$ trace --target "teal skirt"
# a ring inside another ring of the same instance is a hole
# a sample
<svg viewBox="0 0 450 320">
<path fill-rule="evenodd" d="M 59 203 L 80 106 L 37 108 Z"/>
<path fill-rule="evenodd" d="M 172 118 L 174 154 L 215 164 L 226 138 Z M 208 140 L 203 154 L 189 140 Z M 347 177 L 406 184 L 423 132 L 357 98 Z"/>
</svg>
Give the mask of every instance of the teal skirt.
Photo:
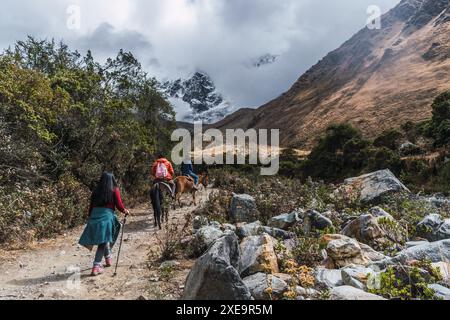
<svg viewBox="0 0 450 320">
<path fill-rule="evenodd" d="M 92 250 L 94 246 L 109 243 L 112 248 L 116 242 L 120 232 L 121 225 L 114 211 L 110 209 L 106 208 L 94 208 L 82 235 L 79 241 L 79 244 L 91 250 Z"/>
</svg>

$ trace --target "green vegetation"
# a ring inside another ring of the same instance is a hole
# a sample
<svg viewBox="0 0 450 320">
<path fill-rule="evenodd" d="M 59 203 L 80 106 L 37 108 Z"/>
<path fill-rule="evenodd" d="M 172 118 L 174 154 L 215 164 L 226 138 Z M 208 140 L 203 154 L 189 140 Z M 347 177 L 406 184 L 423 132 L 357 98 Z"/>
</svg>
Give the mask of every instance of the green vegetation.
<svg viewBox="0 0 450 320">
<path fill-rule="evenodd" d="M 361 132 L 348 123 L 330 125 L 323 136 L 314 148 L 306 161 L 300 159 L 293 150 L 284 150 L 281 156 L 280 174 L 289 177 L 295 177 L 305 181 L 309 177 L 330 182 L 340 182 L 346 178 L 378 170 L 389 169 L 402 179 L 413 191 L 438 192 L 448 193 L 450 189 L 450 163 L 447 161 L 450 135 L 450 92 L 445 92 L 437 97 L 432 105 L 433 111 L 433 118 L 423 123 L 415 124 L 408 122 L 402 126 L 402 131 L 388 130 L 372 141 L 365 139 Z M 401 144 L 408 141 L 414 143 L 421 141 L 422 146 L 410 145 L 408 151 L 413 155 L 404 159 L 400 148 Z M 431 161 L 424 155 L 423 151 L 429 154 L 438 153 Z"/>
<path fill-rule="evenodd" d="M 157 90 L 157 82 L 143 71 L 141 66 L 131 53 L 120 51 L 115 59 L 109 59 L 103 65 L 96 62 L 89 51 L 84 57 L 64 44 L 51 41 L 39 41 L 30 37 L 25 41 L 21 41 L 0 56 L 0 243 L 24 240 L 24 234 L 31 234 L 30 239 L 43 237 L 84 222 L 89 191 L 103 170 L 112 170 L 120 180 L 121 185 L 130 198 L 144 196 L 148 186 L 148 171 L 154 152 L 170 148 L 170 131 L 174 126 L 174 113 L 170 105 Z"/>
<path fill-rule="evenodd" d="M 420 261 L 416 266 L 390 266 L 385 272 L 381 273 L 378 286 L 369 290 L 371 293 L 383 296 L 388 299 L 403 300 L 410 300 L 414 299 L 427 300 L 439 300 L 434 290 L 430 289 L 428 285 L 435 283 L 443 279 L 438 270 L 434 269 L 429 261 Z"/>
</svg>

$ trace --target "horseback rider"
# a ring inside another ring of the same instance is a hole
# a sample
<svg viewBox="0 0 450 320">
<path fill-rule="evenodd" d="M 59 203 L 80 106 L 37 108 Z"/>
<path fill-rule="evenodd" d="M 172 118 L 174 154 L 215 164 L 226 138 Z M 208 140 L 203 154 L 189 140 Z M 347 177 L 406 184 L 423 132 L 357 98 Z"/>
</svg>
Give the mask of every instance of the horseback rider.
<svg viewBox="0 0 450 320">
<path fill-rule="evenodd" d="M 183 162 L 181 166 L 181 171 L 183 176 L 190 177 L 194 179 L 195 189 L 197 189 L 198 188 L 199 178 L 197 174 L 195 174 L 193 166 L 190 158 L 186 158 Z"/>
<path fill-rule="evenodd" d="M 175 195 L 176 187 L 174 181 L 173 182 L 174 170 L 172 164 L 166 159 L 162 153 L 159 153 L 157 159 L 152 166 L 151 172 L 155 179 L 154 183 L 163 182 L 167 183 L 171 189 L 172 197 L 176 196 Z"/>
</svg>

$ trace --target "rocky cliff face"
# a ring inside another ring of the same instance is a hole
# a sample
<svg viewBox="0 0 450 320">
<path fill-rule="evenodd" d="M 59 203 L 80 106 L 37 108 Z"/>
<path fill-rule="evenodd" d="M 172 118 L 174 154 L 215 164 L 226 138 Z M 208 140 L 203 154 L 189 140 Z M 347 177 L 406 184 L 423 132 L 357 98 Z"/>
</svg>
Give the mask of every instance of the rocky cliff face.
<svg viewBox="0 0 450 320">
<path fill-rule="evenodd" d="M 350 122 L 362 130 L 367 137 L 372 138 L 387 129 L 399 127 L 407 121 L 419 122 L 431 116 L 431 102 L 436 95 L 445 90 L 450 90 L 450 0 L 405 0 L 381 18 L 382 28 L 378 30 L 362 29 L 338 49 L 331 52 L 303 75 L 299 79 L 284 95 L 255 110 L 240 111 L 238 118 L 233 115 L 214 125 L 219 128 L 280 128 L 283 146 L 310 147 L 331 122 Z"/>
</svg>

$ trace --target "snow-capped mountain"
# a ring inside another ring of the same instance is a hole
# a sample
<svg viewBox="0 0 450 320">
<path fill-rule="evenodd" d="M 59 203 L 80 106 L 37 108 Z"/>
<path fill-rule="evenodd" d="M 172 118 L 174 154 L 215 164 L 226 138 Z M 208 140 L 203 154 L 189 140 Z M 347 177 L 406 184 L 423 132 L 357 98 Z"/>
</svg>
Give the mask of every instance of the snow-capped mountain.
<svg viewBox="0 0 450 320">
<path fill-rule="evenodd" d="M 211 123 L 219 120 L 223 118 L 231 112 L 231 104 L 218 92 L 212 79 L 206 73 L 196 72 L 189 79 L 179 79 L 172 81 L 166 81 L 161 84 L 161 90 L 165 93 L 177 112 L 177 120 L 184 121 L 190 122 L 195 121 L 202 121 L 206 123 Z"/>
</svg>

